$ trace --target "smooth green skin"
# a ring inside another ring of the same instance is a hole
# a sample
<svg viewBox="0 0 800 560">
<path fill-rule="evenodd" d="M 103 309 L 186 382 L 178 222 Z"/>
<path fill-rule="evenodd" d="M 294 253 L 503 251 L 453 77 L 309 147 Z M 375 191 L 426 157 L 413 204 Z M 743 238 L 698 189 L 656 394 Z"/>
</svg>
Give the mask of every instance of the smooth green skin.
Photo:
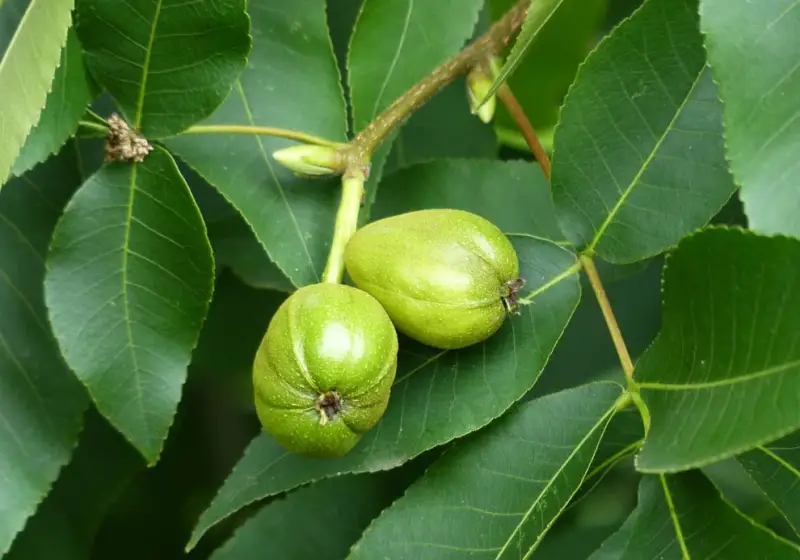
<svg viewBox="0 0 800 560">
<path fill-rule="evenodd" d="M 255 358 L 253 376 L 256 410 L 264 429 L 289 451 L 315 457 L 335 457 L 345 455 L 381 418 L 387 407 L 397 365 L 398 337 L 391 320 L 378 302 L 365 292 L 349 286 L 333 284 L 315 284 L 302 287 L 285 300 L 272 318 Z M 341 396 L 342 411 L 325 425 L 320 423 L 321 414 L 315 407 L 319 395 L 335 390 Z"/>
<path fill-rule="evenodd" d="M 399 331 L 407 336 L 432 347 L 443 349 L 458 349 L 486 340 L 502 326 L 507 314 L 502 298 L 506 282 L 517 279 L 519 274 L 518 257 L 508 238 L 492 223 L 473 213 L 451 209 L 428 209 L 401 214 L 372 222 L 358 231 L 347 245 L 344 258 L 347 272 L 357 286 L 377 299 L 383 306 Z"/>
</svg>

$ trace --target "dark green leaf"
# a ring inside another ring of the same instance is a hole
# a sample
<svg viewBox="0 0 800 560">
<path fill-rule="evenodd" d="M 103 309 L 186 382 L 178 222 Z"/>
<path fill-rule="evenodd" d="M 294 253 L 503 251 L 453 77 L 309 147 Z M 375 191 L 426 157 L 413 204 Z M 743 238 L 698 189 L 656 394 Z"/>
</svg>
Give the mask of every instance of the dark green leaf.
<svg viewBox="0 0 800 560">
<path fill-rule="evenodd" d="M 241 280 L 254 287 L 287 292 L 293 291 L 294 287 L 288 279 L 271 260 L 247 223 L 233 206 L 217 191 L 191 169 L 184 166 L 183 173 L 202 212 L 214 253 L 215 262 L 218 267 L 226 267 L 235 273 Z"/>
<path fill-rule="evenodd" d="M 800 192 L 797 178 L 800 147 L 800 114 L 796 100 L 800 82 L 797 60 L 798 38 L 800 34 L 800 13 L 795 0 L 702 0 L 701 5 L 701 25 L 706 37 L 708 56 L 723 101 L 728 155 L 733 173 L 741 187 L 741 194 L 751 228 L 767 233 L 782 233 L 800 237 Z"/>
<path fill-rule="evenodd" d="M 800 432 L 795 432 L 789 436 L 766 445 L 760 446 L 754 450 L 738 456 L 737 459 L 757 485 L 761 488 L 768 498 L 784 516 L 797 534 L 800 535 Z"/>
<path fill-rule="evenodd" d="M 492 129 L 470 113 L 465 80 L 461 78 L 445 88 L 417 111 L 411 117 L 402 127 L 399 134 L 393 143 L 384 174 L 388 174 L 416 163 L 437 159 L 463 157 L 480 158 L 495 158 L 497 153 L 497 143 Z"/>
<path fill-rule="evenodd" d="M 447 0 L 434 2 L 407 0 L 365 0 L 352 36 L 348 56 L 348 75 L 355 130 L 362 130 L 398 97 L 464 46 L 465 41 L 472 35 L 483 0 Z"/>
<path fill-rule="evenodd" d="M 75 0 L 6 0 L 0 3 L 0 91 L 3 97 L 0 107 L 0 185 L 4 183 L 32 127 L 38 122 L 54 77 L 71 22 L 71 14 Z"/>
<path fill-rule="evenodd" d="M 64 205 L 81 180 L 75 165 L 73 144 L 69 144 L 59 155 L 25 175 L 11 180 L 0 194 L 0 330 L 0 479 L 0 556 L 7 551 L 16 533 L 20 531 L 71 456 L 81 425 L 81 416 L 87 404 L 85 392 L 60 358 L 57 346 L 48 325 L 42 286 L 45 273 L 44 256 L 53 229 Z"/>
<path fill-rule="evenodd" d="M 506 80 L 542 141 L 541 135 L 556 123 L 560 107 L 581 63 L 589 53 L 606 11 L 608 0 L 564 0 L 560 7 L 543 27 L 514 72 Z M 499 103 L 493 125 L 516 130 L 516 126 L 504 106 Z M 491 0 L 489 4 L 494 20 L 498 19 L 514 4 L 516 0 Z"/>
<path fill-rule="evenodd" d="M 800 308 L 800 241 L 786 237 L 763 237 L 745 230 L 711 227 L 682 241 L 667 261 L 664 276 L 662 329 L 657 339 L 637 363 L 635 373 L 652 421 L 645 444 L 637 459 L 637 467 L 644 472 L 669 472 L 701 466 L 745 451 L 800 428 L 800 408 L 796 399 L 800 391 L 800 348 L 797 344 L 800 318 L 794 311 Z"/>
<path fill-rule="evenodd" d="M 157 147 L 141 164 L 109 163 L 92 176 L 72 198 L 54 233 L 49 253 L 45 291 L 51 322 L 66 361 L 88 389 L 98 409 L 153 465 L 157 460 L 179 402 L 189 360 L 207 310 L 213 287 L 213 261 L 201 215 L 170 154 Z"/>
<path fill-rule="evenodd" d="M 484 430 L 454 446 L 373 523 L 348 557 L 353 559 L 394 558 L 481 558 L 494 559 L 530 557 L 554 521 L 558 517 L 582 482 L 622 391 L 619 385 L 608 383 L 588 385 L 547 396 L 516 408 Z"/>
<path fill-rule="evenodd" d="M 425 451 L 479 429 L 500 415 L 525 394 L 536 381 L 573 312 L 580 297 L 574 254 L 554 244 L 526 236 L 513 236 L 512 240 L 519 254 L 522 276 L 527 279 L 526 289 L 536 294 L 533 304 L 525 307 L 520 316 L 510 318 L 496 335 L 484 342 L 456 352 L 438 351 L 402 338 L 397 374 L 389 406 L 380 423 L 346 456 L 340 459 L 321 461 L 287 453 L 265 434 L 255 439 L 195 528 L 190 545 L 194 545 L 211 526 L 248 504 L 314 480 L 341 473 L 374 471 L 394 468 Z"/>
<path fill-rule="evenodd" d="M 640 447 L 644 436 L 644 429 L 641 417 L 636 407 L 628 407 L 615 414 L 604 433 L 586 477 L 586 483 L 579 489 L 569 507 L 572 508 L 578 505 L 603 479 L 619 462 L 634 455 Z"/>
<path fill-rule="evenodd" d="M 270 551 L 270 555 L 283 560 L 340 560 L 347 557 L 348 550 L 375 517 L 392 502 L 395 492 L 387 485 L 392 483 L 394 471 L 381 473 L 343 476 L 317 482 L 265 507 L 238 529 L 231 539 L 211 556 L 211 560 L 262 560 L 266 549 Z"/>
<path fill-rule="evenodd" d="M 256 289 L 244 284 L 232 272 L 224 271 L 216 279 L 214 295 L 196 347 L 192 355 L 190 378 L 201 376 L 213 384 L 213 394 L 218 395 L 223 392 L 233 393 L 244 409 L 254 412 L 252 378 L 253 364 L 258 347 L 267 329 L 271 317 L 285 299 L 287 294 L 275 291 Z"/>
<path fill-rule="evenodd" d="M 256 288 L 274 290 L 287 293 L 294 291 L 294 286 L 268 256 L 250 228 L 240 215 L 236 214 L 225 219 L 216 221 L 208 224 L 209 238 L 214 249 L 216 264 L 230 269 L 246 283 Z"/>
<path fill-rule="evenodd" d="M 168 141 L 168 145 L 223 195 L 243 216 L 270 257 L 296 287 L 318 282 L 326 259 L 334 226 L 339 191 L 337 179 L 309 179 L 297 177 L 272 158 L 271 153 L 294 143 L 287 140 L 268 136 L 215 134 L 211 135 L 184 135 Z M 248 4 L 254 37 L 254 41 L 247 68 L 222 106 L 203 125 L 229 124 L 278 127 L 306 132 L 335 141 L 345 141 L 346 116 L 338 73 L 326 27 L 324 0 L 264 0 Z"/>
<path fill-rule="evenodd" d="M 712 483 L 700 471 L 690 471 L 675 475 L 661 475 L 645 476 L 640 485 L 637 507 L 618 532 L 612 535 L 589 560 L 637 560 L 653 558 L 661 560 L 708 559 L 787 560 L 800 557 L 800 548 L 776 535 L 745 516 L 724 500 Z"/>
<path fill-rule="evenodd" d="M 548 23 L 565 0 L 536 0 L 531 2 L 527 10 L 525 20 L 510 52 L 488 92 L 486 97 L 494 94 L 497 90 L 516 69 L 544 26 Z"/>
<path fill-rule="evenodd" d="M 634 15 L 603 40 L 581 68 L 565 102 L 556 134 L 553 162 L 553 192 L 563 231 L 577 245 L 595 251 L 601 258 L 613 263 L 630 263 L 659 253 L 681 240 L 682 236 L 706 224 L 723 206 L 735 189 L 724 156 L 722 109 L 710 71 L 706 67 L 697 14 L 697 0 L 648 0 Z"/>
<path fill-rule="evenodd" d="M 86 421 L 86 426 L 72 460 L 63 470 L 52 491 L 15 541 L 5 560 L 84 560 L 90 556 L 93 540 L 103 517 L 125 485 L 144 465 L 139 455 L 99 414 L 90 408 Z"/>
<path fill-rule="evenodd" d="M 148 137 L 155 138 L 174 135 L 211 114 L 228 95 L 235 80 L 244 67 L 251 44 L 249 23 L 244 0 L 125 0 L 79 0 L 77 7 L 77 30 L 86 53 L 86 64 L 98 81 L 114 97 L 128 122 Z"/>
<path fill-rule="evenodd" d="M 37 124 L 31 131 L 20 151 L 12 169 L 12 175 L 20 175 L 57 152 L 76 131 L 81 117 L 95 92 L 84 66 L 82 50 L 74 29 L 69 29 L 65 46 L 62 50 L 60 63 L 55 73 L 46 103 Z"/>
<path fill-rule="evenodd" d="M 562 240 L 563 236 L 556 220 L 548 183 L 536 163 L 517 161 L 448 160 L 417 164 L 394 173 L 382 181 L 372 215 L 376 219 L 405 212 L 427 208 L 456 208 L 480 214 L 508 233 L 523 233 L 556 241 Z"/>
</svg>

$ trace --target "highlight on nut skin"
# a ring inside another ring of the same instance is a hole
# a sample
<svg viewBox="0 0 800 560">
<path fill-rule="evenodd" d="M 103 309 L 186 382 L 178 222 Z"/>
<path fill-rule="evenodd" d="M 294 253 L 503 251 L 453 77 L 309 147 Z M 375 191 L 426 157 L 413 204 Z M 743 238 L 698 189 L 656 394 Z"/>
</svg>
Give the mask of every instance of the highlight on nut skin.
<svg viewBox="0 0 800 560">
<path fill-rule="evenodd" d="M 315 457 L 333 457 L 345 455 L 380 419 L 388 406 L 390 389 L 394 380 L 397 364 L 398 341 L 395 329 L 383 308 L 372 296 L 353 287 L 335 284 L 313 284 L 299 289 L 285 300 L 273 317 L 255 357 L 253 375 L 256 411 L 264 429 L 289 451 Z"/>
</svg>

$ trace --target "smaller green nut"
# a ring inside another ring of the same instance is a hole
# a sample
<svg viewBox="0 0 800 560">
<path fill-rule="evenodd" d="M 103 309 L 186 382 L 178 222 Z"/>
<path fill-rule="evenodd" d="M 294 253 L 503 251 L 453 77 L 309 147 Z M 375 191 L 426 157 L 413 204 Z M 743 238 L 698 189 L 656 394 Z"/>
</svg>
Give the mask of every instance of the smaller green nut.
<svg viewBox="0 0 800 560">
<path fill-rule="evenodd" d="M 333 284 L 313 284 L 298 289 L 285 300 L 272 318 L 255 357 L 253 372 L 254 393 L 256 410 L 263 429 L 288 451 L 315 457 L 337 457 L 347 454 L 368 430 L 376 425 L 387 408 L 397 365 L 398 341 L 396 330 L 382 306 L 369 294 L 349 286 Z"/>
<path fill-rule="evenodd" d="M 380 302 L 399 331 L 409 337 L 429 346 L 441 349 L 458 349 L 486 340 L 500 329 L 509 312 L 515 312 L 518 304 L 517 293 L 524 283 L 519 277 L 519 263 L 516 251 L 506 236 L 488 220 L 473 213 L 452 209 L 427 209 L 388 217 L 368 224 L 356 232 L 347 245 L 344 258 L 346 270 L 355 284 Z"/>
</svg>

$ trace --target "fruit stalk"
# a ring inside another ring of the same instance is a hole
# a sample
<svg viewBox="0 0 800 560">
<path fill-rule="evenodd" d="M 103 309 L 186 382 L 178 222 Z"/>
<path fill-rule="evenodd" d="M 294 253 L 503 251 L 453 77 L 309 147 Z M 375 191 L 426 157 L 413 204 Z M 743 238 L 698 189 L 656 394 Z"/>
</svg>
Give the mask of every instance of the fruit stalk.
<svg viewBox="0 0 800 560">
<path fill-rule="evenodd" d="M 366 178 L 363 166 L 349 167 L 342 178 L 342 194 L 336 217 L 333 238 L 322 280 L 326 283 L 340 283 L 343 277 L 344 269 L 344 254 L 346 245 L 357 229 L 359 213 L 364 194 L 364 185 Z"/>
</svg>

